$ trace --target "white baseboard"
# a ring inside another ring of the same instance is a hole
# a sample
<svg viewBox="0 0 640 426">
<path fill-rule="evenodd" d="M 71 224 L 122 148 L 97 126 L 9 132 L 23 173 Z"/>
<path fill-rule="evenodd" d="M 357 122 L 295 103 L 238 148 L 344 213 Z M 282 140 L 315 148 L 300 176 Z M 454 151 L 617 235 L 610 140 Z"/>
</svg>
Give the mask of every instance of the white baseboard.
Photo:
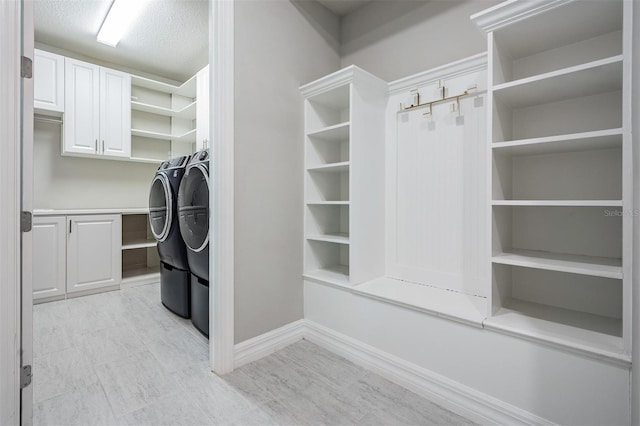
<svg viewBox="0 0 640 426">
<path fill-rule="evenodd" d="M 248 363 L 258 360 L 304 338 L 305 326 L 305 320 L 302 319 L 288 324 L 284 326 L 238 344 L 234 345 L 234 368 L 237 368 Z"/>
<path fill-rule="evenodd" d="M 441 406 L 480 424 L 490 425 L 554 425 L 554 423 L 493 397 L 466 386 L 412 363 L 406 361 L 355 339 L 308 320 L 300 320 L 264 334 L 235 345 L 235 368 L 260 359 L 304 338 L 318 345 L 374 372 L 428 399 Z"/>
</svg>

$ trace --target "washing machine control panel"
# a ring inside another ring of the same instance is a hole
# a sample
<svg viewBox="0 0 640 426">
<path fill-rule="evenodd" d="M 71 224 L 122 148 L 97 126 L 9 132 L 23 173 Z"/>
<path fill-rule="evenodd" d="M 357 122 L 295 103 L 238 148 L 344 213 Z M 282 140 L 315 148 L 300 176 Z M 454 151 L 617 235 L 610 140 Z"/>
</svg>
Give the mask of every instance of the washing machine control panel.
<svg viewBox="0 0 640 426">
<path fill-rule="evenodd" d="M 191 159 L 190 163 L 193 164 L 195 163 L 208 161 L 209 157 L 209 151 L 206 149 L 201 151 L 194 153 Z"/>
</svg>

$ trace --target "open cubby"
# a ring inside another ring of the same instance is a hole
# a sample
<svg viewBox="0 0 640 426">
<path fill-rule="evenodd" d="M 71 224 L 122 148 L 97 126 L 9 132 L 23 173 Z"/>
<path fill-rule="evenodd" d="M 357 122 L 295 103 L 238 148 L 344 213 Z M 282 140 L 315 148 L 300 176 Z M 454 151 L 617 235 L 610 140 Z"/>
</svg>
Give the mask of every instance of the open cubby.
<svg viewBox="0 0 640 426">
<path fill-rule="evenodd" d="M 149 278 L 151 276 L 156 275 L 159 281 L 160 262 L 157 250 L 154 246 L 153 248 L 141 248 L 129 250 L 124 250 L 122 253 L 122 277 L 124 282 L 128 281 L 132 281 Z"/>
<path fill-rule="evenodd" d="M 172 151 L 171 141 L 165 140 L 160 140 L 136 136 L 132 136 L 131 141 L 131 158 L 154 160 L 159 163 L 166 160 L 171 157 Z"/>
<path fill-rule="evenodd" d="M 536 153 L 532 155 L 514 155 L 493 150 L 493 200 L 622 200 L 622 148 L 620 142 L 617 148 L 598 150 L 586 150 L 567 152 Z"/>
<path fill-rule="evenodd" d="M 493 31 L 494 45 L 494 85 L 552 71 L 616 55 L 622 53 L 622 28 L 623 2 L 619 0 L 572 2 L 554 9 Z"/>
<path fill-rule="evenodd" d="M 622 281 L 618 279 L 591 276 L 507 265 L 493 265 L 493 277 L 494 294 L 498 295 L 494 311 L 495 318 L 507 313 L 516 313 L 528 317 L 605 334 L 618 337 L 622 336 Z"/>
<path fill-rule="evenodd" d="M 305 243 L 305 275 L 309 277 L 331 281 L 345 285 L 349 285 L 349 245 L 325 241 L 307 240 Z"/>
<path fill-rule="evenodd" d="M 148 213 L 142 213 L 138 214 L 122 214 L 122 271 L 123 283 L 142 282 L 152 280 L 159 278 L 159 266 L 160 262 L 157 249 L 157 242 L 153 237 L 149 225 Z"/>
<path fill-rule="evenodd" d="M 619 207 L 560 206 L 493 206 L 493 254 L 508 253 L 514 250 L 527 250 L 560 256 L 567 255 L 584 257 L 586 263 L 590 257 L 599 258 L 606 258 L 620 262 L 622 255 L 622 217 Z M 593 263 L 600 263 L 597 259 Z"/>
<path fill-rule="evenodd" d="M 509 108 L 500 100 L 499 96 L 494 97 L 493 114 L 493 142 L 498 142 L 569 134 L 610 129 L 619 129 L 622 125 L 622 91 L 616 91 L 572 98 L 546 104 L 528 106 L 520 108 Z"/>
<path fill-rule="evenodd" d="M 349 122 L 350 118 L 350 85 L 343 85 L 333 89 L 311 97 L 307 98 L 306 102 L 305 115 L 307 134 L 321 131 L 327 128 Z"/>
<path fill-rule="evenodd" d="M 348 126 L 342 134 L 338 134 L 333 138 L 329 137 L 315 136 L 309 136 L 306 154 L 306 163 L 307 167 L 312 167 L 349 161 L 350 157 L 350 149 L 348 135 Z"/>
<path fill-rule="evenodd" d="M 349 169 L 332 172 L 321 170 L 307 170 L 307 202 L 328 201 L 349 201 Z"/>
<path fill-rule="evenodd" d="M 320 238 L 333 239 L 345 243 L 349 242 L 349 206 L 345 205 L 308 205 L 306 217 L 305 230 L 307 238 L 322 239 Z"/>
</svg>

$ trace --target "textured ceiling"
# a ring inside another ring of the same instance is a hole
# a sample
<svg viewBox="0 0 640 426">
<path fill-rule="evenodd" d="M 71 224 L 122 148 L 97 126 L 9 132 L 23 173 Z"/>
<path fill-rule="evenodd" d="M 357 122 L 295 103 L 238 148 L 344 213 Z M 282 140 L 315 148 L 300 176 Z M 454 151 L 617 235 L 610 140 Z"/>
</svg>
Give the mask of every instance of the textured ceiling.
<svg viewBox="0 0 640 426">
<path fill-rule="evenodd" d="M 208 0 L 152 0 L 115 48 L 101 44 L 96 41 L 96 36 L 113 0 L 34 0 L 35 41 L 115 64 L 183 82 L 208 63 Z"/>
<path fill-rule="evenodd" d="M 339 16 L 343 16 L 348 14 L 354 11 L 364 5 L 370 2 L 372 0 L 316 0 L 323 5 L 335 14 Z"/>
</svg>

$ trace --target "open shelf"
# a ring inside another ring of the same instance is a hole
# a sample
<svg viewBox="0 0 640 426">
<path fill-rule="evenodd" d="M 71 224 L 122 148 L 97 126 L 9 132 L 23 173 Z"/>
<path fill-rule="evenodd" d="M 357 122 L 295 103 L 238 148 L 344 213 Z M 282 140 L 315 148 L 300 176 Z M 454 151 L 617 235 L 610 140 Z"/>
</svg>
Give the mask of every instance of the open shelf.
<svg viewBox="0 0 640 426">
<path fill-rule="evenodd" d="M 541 206 L 561 207 L 565 206 L 586 207 L 622 207 L 623 203 L 621 200 L 493 200 L 492 203 L 495 206 Z"/>
<path fill-rule="evenodd" d="M 169 94 L 173 94 L 190 98 L 196 98 L 196 76 L 192 77 L 184 83 L 180 85 L 174 85 L 139 76 L 132 75 L 131 82 L 132 86 L 137 86 L 155 91 Z"/>
<path fill-rule="evenodd" d="M 132 127 L 131 132 L 132 136 L 137 136 L 152 139 L 156 139 L 183 142 L 194 142 L 196 137 L 196 129 L 191 130 L 183 134 L 179 135 L 173 135 L 166 133 L 157 132 L 139 129 L 133 129 Z"/>
<path fill-rule="evenodd" d="M 155 266 L 140 267 L 125 269 L 123 270 L 122 275 L 123 283 L 130 281 L 146 280 L 148 279 L 159 278 L 160 269 L 159 264 Z"/>
<path fill-rule="evenodd" d="M 146 112 L 164 116 L 174 117 L 194 120 L 196 117 L 196 106 L 197 102 L 193 102 L 183 108 L 177 110 L 163 107 L 141 102 L 131 101 L 131 106 L 132 110 Z"/>
<path fill-rule="evenodd" d="M 342 265 L 334 265 L 336 266 L 327 267 L 306 272 L 303 275 L 304 278 L 326 282 L 341 286 L 349 286 L 349 267 Z"/>
<path fill-rule="evenodd" d="M 612 359 L 625 364 L 630 363 L 630 357 L 624 351 L 623 339 L 615 335 L 621 331 L 621 320 L 564 309 L 551 307 L 528 302 L 512 301 L 509 306 L 499 309 L 492 317 L 485 320 L 484 328 L 534 340 L 560 347 L 567 348 L 593 356 L 595 354 L 607 359 Z M 570 324 L 578 324 L 581 326 L 577 327 Z"/>
<path fill-rule="evenodd" d="M 316 130 L 309 133 L 306 135 L 312 138 L 321 140 L 326 141 L 336 142 L 349 139 L 350 122 L 343 122 L 337 124 L 326 127 L 319 130 Z"/>
<path fill-rule="evenodd" d="M 492 261 L 493 263 L 534 268 L 602 277 L 618 279 L 623 279 L 622 262 L 620 258 L 610 258 L 561 254 L 532 250 L 516 250 L 509 252 L 503 253 L 493 256 Z"/>
<path fill-rule="evenodd" d="M 350 201 L 326 201 L 318 200 L 316 201 L 307 201 L 306 204 L 309 205 L 343 205 L 348 206 L 350 203 Z"/>
<path fill-rule="evenodd" d="M 588 150 L 596 150 L 617 148 L 621 148 L 622 142 L 622 128 L 611 129 L 535 138 L 508 141 L 491 144 L 494 152 L 499 152 L 506 155 L 531 155 L 570 152 Z"/>
<path fill-rule="evenodd" d="M 153 239 L 142 239 L 144 240 L 135 241 L 135 240 L 127 242 L 127 243 L 122 245 L 122 250 L 130 250 L 142 248 L 145 248 L 156 247 L 158 242 Z"/>
<path fill-rule="evenodd" d="M 519 108 L 550 103 L 572 98 L 580 97 L 621 90 L 622 86 L 622 54 L 614 57 L 575 66 L 569 68 L 498 85 L 493 88 L 494 96 L 502 102 L 504 106 L 511 108 Z"/>
<path fill-rule="evenodd" d="M 318 172 L 337 173 L 349 171 L 350 162 L 346 161 L 344 162 L 332 163 L 306 168 L 310 172 Z"/>
<path fill-rule="evenodd" d="M 326 234 L 306 235 L 308 240 L 320 241 L 336 243 L 343 244 L 350 244 L 349 238 L 349 234 L 345 233 L 332 233 L 330 234 Z"/>
</svg>

